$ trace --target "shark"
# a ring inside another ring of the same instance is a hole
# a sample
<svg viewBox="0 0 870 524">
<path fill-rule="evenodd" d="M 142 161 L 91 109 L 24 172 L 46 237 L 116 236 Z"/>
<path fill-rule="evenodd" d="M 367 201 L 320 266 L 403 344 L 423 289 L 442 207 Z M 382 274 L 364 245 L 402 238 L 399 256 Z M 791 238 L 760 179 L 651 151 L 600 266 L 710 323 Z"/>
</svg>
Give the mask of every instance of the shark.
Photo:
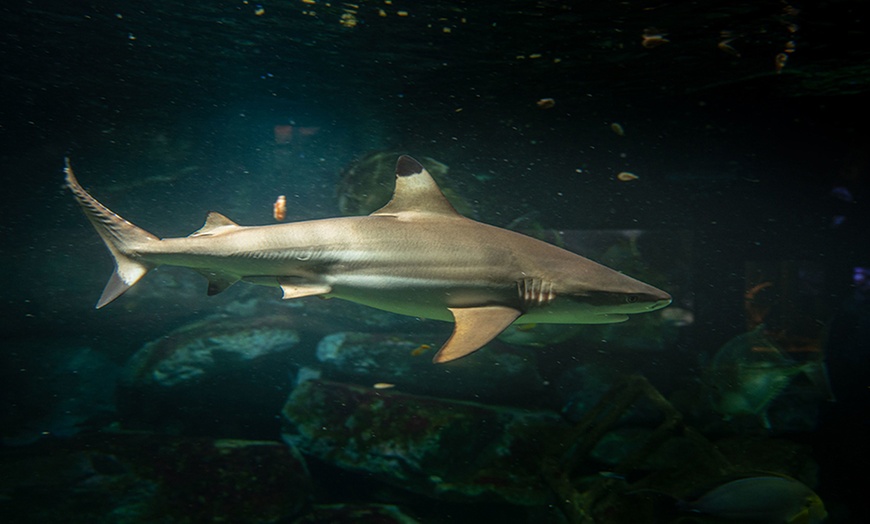
<svg viewBox="0 0 870 524">
<path fill-rule="evenodd" d="M 389 203 L 367 216 L 341 217 L 258 226 L 242 226 L 216 211 L 208 213 L 203 227 L 186 237 L 160 238 L 125 220 L 100 203 L 79 184 L 67 158 L 65 170 L 66 184 L 114 258 L 115 269 L 95 307 L 100 309 L 121 296 L 153 268 L 163 265 L 191 268 L 207 278 L 209 295 L 216 295 L 239 281 L 281 288 L 284 300 L 308 297 L 338 298 L 404 315 L 453 322 L 453 332 L 432 359 L 435 363 L 448 362 L 474 353 L 514 323 L 599 324 L 626 321 L 631 314 L 646 313 L 666 307 L 672 300 L 668 293 L 574 253 L 520 233 L 490 225 L 462 216 L 453 208 L 426 169 L 412 157 L 404 155 L 397 160 L 394 192 Z"/>
</svg>

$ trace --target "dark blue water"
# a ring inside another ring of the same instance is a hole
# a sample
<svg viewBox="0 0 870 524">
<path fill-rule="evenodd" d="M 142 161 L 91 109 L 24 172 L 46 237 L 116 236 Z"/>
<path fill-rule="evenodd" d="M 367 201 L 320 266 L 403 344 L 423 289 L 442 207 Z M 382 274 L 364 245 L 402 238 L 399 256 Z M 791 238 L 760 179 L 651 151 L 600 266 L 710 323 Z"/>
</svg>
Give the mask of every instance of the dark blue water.
<svg viewBox="0 0 870 524">
<path fill-rule="evenodd" d="M 736 3 L 484 2 L 169 2 L 125 2 L 13 2 L 0 8 L 0 164 L 3 174 L 0 380 L 4 394 L 0 420 L 0 514 L 5 522 L 706 522 L 714 517 L 677 512 L 674 499 L 695 497 L 731 478 L 770 472 L 796 478 L 820 495 L 831 522 L 860 522 L 868 517 L 862 490 L 870 401 L 866 372 L 870 320 L 868 178 L 866 4 L 847 1 L 804 6 L 777 1 Z M 614 325 L 516 327 L 482 350 L 451 365 L 429 363 L 452 329 L 447 323 L 396 315 L 338 300 L 280 300 L 280 290 L 240 283 L 210 298 L 203 277 L 188 269 L 160 267 L 111 305 L 93 310 L 113 267 L 110 255 L 62 182 L 66 156 L 83 186 L 113 211 L 159 237 L 185 237 L 200 228 L 208 211 L 218 211 L 242 225 L 274 224 L 273 202 L 285 195 L 288 222 L 367 213 L 387 201 L 397 155 L 410 154 L 424 163 L 460 211 L 478 220 L 541 238 L 666 290 L 675 298 L 671 307 Z M 595 407 L 615 409 L 608 420 Z"/>
</svg>

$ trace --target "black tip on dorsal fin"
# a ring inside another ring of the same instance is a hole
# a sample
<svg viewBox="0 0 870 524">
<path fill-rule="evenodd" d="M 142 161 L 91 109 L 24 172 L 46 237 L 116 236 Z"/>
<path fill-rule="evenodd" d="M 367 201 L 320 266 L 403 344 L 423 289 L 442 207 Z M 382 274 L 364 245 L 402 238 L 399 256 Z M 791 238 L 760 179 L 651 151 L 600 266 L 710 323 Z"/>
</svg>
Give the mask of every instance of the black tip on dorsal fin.
<svg viewBox="0 0 870 524">
<path fill-rule="evenodd" d="M 405 213 L 424 213 L 460 216 L 445 197 L 434 180 L 421 163 L 409 156 L 403 155 L 398 158 L 396 166 L 396 183 L 392 199 L 383 207 L 371 215 L 393 215 Z"/>
<path fill-rule="evenodd" d="M 423 166 L 413 158 L 407 155 L 403 155 L 398 158 L 396 169 L 396 175 L 399 177 L 404 177 L 417 174 L 423 171 Z"/>
</svg>

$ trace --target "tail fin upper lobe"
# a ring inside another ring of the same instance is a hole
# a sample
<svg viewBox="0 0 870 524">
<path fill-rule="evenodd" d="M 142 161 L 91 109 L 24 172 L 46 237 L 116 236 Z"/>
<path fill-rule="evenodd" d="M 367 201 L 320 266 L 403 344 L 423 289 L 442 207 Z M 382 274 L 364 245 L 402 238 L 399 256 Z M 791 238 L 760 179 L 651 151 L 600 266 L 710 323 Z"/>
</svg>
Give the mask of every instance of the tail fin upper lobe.
<svg viewBox="0 0 870 524">
<path fill-rule="evenodd" d="M 157 237 L 125 220 L 104 206 L 83 189 L 75 177 L 68 158 L 66 161 L 65 172 L 67 185 L 113 256 L 116 268 L 96 306 L 98 309 L 108 304 L 125 292 L 153 267 L 138 259 L 137 249 L 146 243 L 159 242 Z"/>
</svg>

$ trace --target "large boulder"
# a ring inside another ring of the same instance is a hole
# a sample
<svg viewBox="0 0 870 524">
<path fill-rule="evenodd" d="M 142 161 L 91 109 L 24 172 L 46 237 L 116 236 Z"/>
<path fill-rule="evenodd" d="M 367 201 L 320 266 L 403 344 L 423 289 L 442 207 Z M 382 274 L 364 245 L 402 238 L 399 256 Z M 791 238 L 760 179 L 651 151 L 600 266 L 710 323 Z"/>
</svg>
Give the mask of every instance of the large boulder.
<svg viewBox="0 0 870 524">
<path fill-rule="evenodd" d="M 534 350 L 510 348 L 498 343 L 494 343 L 464 358 L 445 364 L 432 364 L 432 358 L 445 337 L 445 333 L 429 334 L 414 333 L 409 334 L 339 332 L 324 337 L 317 346 L 317 359 L 324 378 L 367 386 L 382 383 L 390 384 L 403 392 L 484 402 L 502 405 L 528 405 L 541 399 L 546 383 L 538 372 Z"/>
<path fill-rule="evenodd" d="M 285 315 L 266 317 L 211 318 L 183 326 L 158 339 L 148 343 L 132 356 L 127 364 L 118 394 L 119 415 L 126 427 L 156 429 L 177 433 L 218 435 L 251 438 L 268 438 L 277 434 L 278 427 L 275 418 L 290 388 L 289 376 L 295 373 L 299 356 L 294 353 L 301 338 Z"/>
<path fill-rule="evenodd" d="M 567 427 L 556 414 L 545 411 L 524 411 L 408 394 L 399 392 L 318 380 L 309 380 L 299 385 L 290 396 L 283 411 L 286 422 L 283 439 L 302 452 L 344 469 L 370 474 L 386 482 L 424 495 L 452 500 L 489 500 L 521 505 L 546 504 L 552 495 L 542 481 L 541 460 L 551 444 L 561 436 Z"/>
<path fill-rule="evenodd" d="M 64 440 L 46 441 L 12 455 L 0 454 L 0 468 L 4 473 L 0 482 L 0 521 L 21 523 L 62 522 L 74 524 L 111 523 L 142 524 L 148 523 L 235 522 L 262 524 L 286 522 L 304 513 L 311 504 L 312 486 L 305 461 L 295 449 L 274 441 L 221 440 L 130 434 L 103 434 Z"/>
<path fill-rule="evenodd" d="M 114 394 L 117 379 L 120 373 L 120 366 L 105 354 L 88 347 L 70 347 L 69 341 L 61 339 L 47 340 L 28 340 L 9 342 L 0 360 L 0 378 L 4 391 L 4 409 L 0 415 L 0 444 L 11 446 L 30 444 L 44 438 L 67 437 L 104 425 L 113 418 L 115 413 Z"/>
</svg>

